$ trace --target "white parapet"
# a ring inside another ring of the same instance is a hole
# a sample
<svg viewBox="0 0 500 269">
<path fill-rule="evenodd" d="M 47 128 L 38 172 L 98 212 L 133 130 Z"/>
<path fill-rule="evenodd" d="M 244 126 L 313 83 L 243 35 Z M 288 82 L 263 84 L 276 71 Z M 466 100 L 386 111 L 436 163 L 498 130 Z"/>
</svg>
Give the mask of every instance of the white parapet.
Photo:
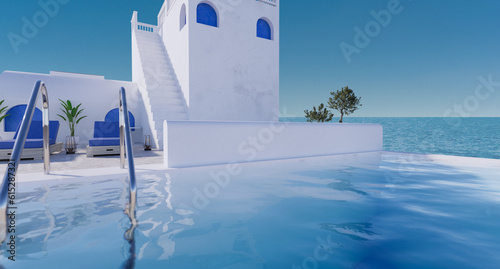
<svg viewBox="0 0 500 269">
<path fill-rule="evenodd" d="M 164 164 L 170 168 L 175 168 L 259 161 L 321 156 L 338 154 L 377 151 L 383 150 L 383 131 L 382 126 L 375 124 L 351 124 L 309 123 L 254 122 L 192 121 L 164 121 Z"/>
</svg>

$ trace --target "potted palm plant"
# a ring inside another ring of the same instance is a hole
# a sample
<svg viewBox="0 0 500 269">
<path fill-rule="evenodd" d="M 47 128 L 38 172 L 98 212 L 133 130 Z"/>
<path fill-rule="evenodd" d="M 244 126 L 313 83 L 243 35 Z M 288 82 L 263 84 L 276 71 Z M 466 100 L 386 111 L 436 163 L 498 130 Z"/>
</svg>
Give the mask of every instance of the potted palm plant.
<svg viewBox="0 0 500 269">
<path fill-rule="evenodd" d="M 8 107 L 7 106 L 3 107 L 2 106 L 5 100 L 1 100 L 0 103 L 0 124 L 4 118 L 10 115 L 6 114 L 4 113 L 6 112 Z M 2 139 L 0 136 L 0 140 Z M 5 115 L 2 115 L 3 114 Z"/>
<path fill-rule="evenodd" d="M 81 103 L 74 107 L 70 100 L 62 101 L 64 100 L 59 99 L 62 107 L 61 110 L 63 113 L 63 115 L 59 114 L 57 115 L 60 117 L 66 122 L 67 122 L 70 130 L 70 136 L 66 136 L 66 142 L 65 149 L 67 154 L 73 154 L 76 152 L 78 139 L 75 135 L 75 129 L 77 124 L 83 119 L 88 116 L 81 115 L 84 109 L 80 109 Z"/>
</svg>

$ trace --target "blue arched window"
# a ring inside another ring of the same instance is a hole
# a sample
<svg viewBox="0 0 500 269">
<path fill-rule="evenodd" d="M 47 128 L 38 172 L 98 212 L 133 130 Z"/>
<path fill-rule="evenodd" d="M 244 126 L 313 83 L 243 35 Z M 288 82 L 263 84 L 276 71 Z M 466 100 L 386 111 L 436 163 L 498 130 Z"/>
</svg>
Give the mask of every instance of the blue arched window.
<svg viewBox="0 0 500 269">
<path fill-rule="evenodd" d="M 267 21 L 263 19 L 259 19 L 257 23 L 257 37 L 272 40 L 272 29 L 270 25 Z"/>
<path fill-rule="evenodd" d="M 217 14 L 214 8 L 210 5 L 206 3 L 200 3 L 197 7 L 197 23 L 203 24 L 215 27 L 218 27 L 218 21 Z"/>
<path fill-rule="evenodd" d="M 186 8 L 185 4 L 183 4 L 181 8 L 180 17 L 180 30 L 184 29 L 183 28 L 187 23 Z"/>
<path fill-rule="evenodd" d="M 18 105 L 9 109 L 5 114 L 8 115 L 4 120 L 5 123 L 4 128 L 5 132 L 16 132 L 18 127 L 20 124 L 24 116 L 25 111 L 27 107 L 27 105 Z M 40 109 L 36 108 L 33 116 L 32 121 L 42 121 L 42 113 Z"/>
<path fill-rule="evenodd" d="M 119 122 L 119 108 L 116 108 L 111 110 L 106 114 L 105 119 L 106 122 Z M 135 118 L 131 112 L 129 110 L 129 117 L 130 127 L 135 127 Z"/>
</svg>

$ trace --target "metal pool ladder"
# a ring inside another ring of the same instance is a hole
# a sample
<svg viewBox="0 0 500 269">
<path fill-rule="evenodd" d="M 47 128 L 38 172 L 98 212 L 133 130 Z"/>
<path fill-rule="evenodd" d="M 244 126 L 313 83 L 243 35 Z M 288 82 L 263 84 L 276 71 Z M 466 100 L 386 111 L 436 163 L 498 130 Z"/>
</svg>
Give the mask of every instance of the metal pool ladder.
<svg viewBox="0 0 500 269">
<path fill-rule="evenodd" d="M 21 123 L 17 138 L 14 144 L 13 150 L 9 161 L 5 173 L 0 189 L 0 244 L 4 242 L 7 236 L 9 217 L 7 212 L 9 205 L 13 208 L 17 207 L 14 203 L 16 183 L 16 174 L 19 164 L 21 156 L 27 137 L 30 126 L 34 113 L 38 97 L 41 93 L 42 99 L 43 139 L 44 165 L 44 173 L 49 175 L 50 167 L 49 132 L 49 102 L 47 90 L 45 83 L 41 81 L 37 81 L 31 94 L 31 96 Z"/>
<path fill-rule="evenodd" d="M 132 144 L 129 114 L 127 105 L 125 89 L 122 87 L 119 92 L 120 100 L 119 116 L 120 126 L 120 154 L 121 168 L 124 169 L 125 167 L 125 151 L 128 165 L 129 175 L 129 202 L 126 208 L 125 212 L 131 220 L 132 227 L 131 228 L 131 234 L 137 225 L 137 220 L 135 216 L 136 200 L 137 196 L 136 179 L 134 162 Z"/>
<path fill-rule="evenodd" d="M 120 100 L 119 116 L 120 126 L 120 154 L 121 168 L 125 169 L 125 148 L 126 150 L 126 158 L 128 163 L 129 177 L 129 201 L 125 209 L 125 214 L 130 218 L 130 228 L 125 232 L 124 236 L 130 245 L 129 250 L 129 257 L 124 263 L 121 268 L 128 269 L 133 269 L 135 265 L 135 246 L 136 248 L 134 232 L 138 224 L 135 214 L 137 194 L 135 168 L 134 163 L 129 115 L 126 98 L 126 93 L 124 88 L 122 87 L 119 92 Z"/>
</svg>

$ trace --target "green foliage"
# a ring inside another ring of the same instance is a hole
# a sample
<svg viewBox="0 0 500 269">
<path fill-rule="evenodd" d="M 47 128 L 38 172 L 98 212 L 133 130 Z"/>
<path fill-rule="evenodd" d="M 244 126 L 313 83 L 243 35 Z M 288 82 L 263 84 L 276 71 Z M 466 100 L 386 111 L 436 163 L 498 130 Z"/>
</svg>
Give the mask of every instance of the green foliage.
<svg viewBox="0 0 500 269">
<path fill-rule="evenodd" d="M 1 100 L 0 103 L 0 122 L 2 122 L 2 120 L 8 116 L 10 115 L 7 114 L 2 116 L 2 114 L 4 114 L 7 110 L 8 106 L 2 107 L 2 103 L 3 104 L 5 100 Z"/>
<path fill-rule="evenodd" d="M 331 92 L 331 97 L 329 98 L 328 107 L 339 111 L 341 115 L 339 122 L 342 123 L 343 121 L 343 116 L 351 114 L 357 110 L 361 105 L 360 103 L 361 97 L 357 98 L 352 89 L 349 89 L 347 86 L 342 88 L 342 90 L 334 92 Z"/>
<path fill-rule="evenodd" d="M 84 109 L 79 109 L 82 104 L 81 103 L 75 107 L 73 107 L 71 102 L 69 100 L 65 101 L 59 99 L 62 107 L 61 110 L 65 116 L 58 114 L 59 118 L 60 117 L 65 121 L 68 123 L 70 130 L 70 135 L 73 136 L 75 135 L 75 129 L 77 124 L 83 119 L 87 117 L 88 116 L 80 116 L 80 115 Z"/>
<path fill-rule="evenodd" d="M 318 106 L 318 110 L 313 105 L 313 109 L 311 111 L 307 110 L 304 110 L 308 122 L 328 122 L 332 120 L 333 116 L 333 114 L 325 108 L 323 103 L 322 103 Z"/>
</svg>

